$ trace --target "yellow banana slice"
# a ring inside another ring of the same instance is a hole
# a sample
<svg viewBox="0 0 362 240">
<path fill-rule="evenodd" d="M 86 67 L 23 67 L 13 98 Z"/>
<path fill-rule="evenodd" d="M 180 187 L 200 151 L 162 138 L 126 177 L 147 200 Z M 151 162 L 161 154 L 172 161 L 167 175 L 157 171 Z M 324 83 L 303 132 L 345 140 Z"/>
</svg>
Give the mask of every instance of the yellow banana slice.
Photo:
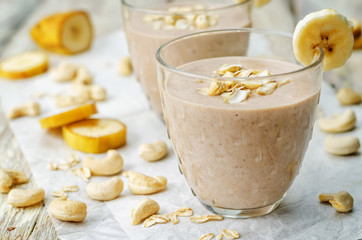
<svg viewBox="0 0 362 240">
<path fill-rule="evenodd" d="M 319 53 L 319 48 L 322 48 L 324 52 L 323 69 L 326 71 L 342 66 L 351 55 L 353 48 L 353 34 L 352 32 L 353 24 L 347 20 L 348 19 L 332 9 L 324 9 L 320 11 L 311 13 L 304 17 L 296 26 L 293 37 L 293 47 L 295 56 L 299 62 L 306 66 L 312 64 L 315 55 Z"/>
<path fill-rule="evenodd" d="M 362 47 L 362 35 L 360 36 L 354 40 L 353 50 L 354 49 L 361 49 Z"/>
<path fill-rule="evenodd" d="M 48 68 L 48 59 L 46 54 L 42 52 L 38 51 L 30 51 L 13 56 L 6 59 L 0 62 L 0 77 L 12 79 L 16 79 L 27 78 L 46 72 Z"/>
<path fill-rule="evenodd" d="M 269 3 L 271 0 L 253 0 L 253 3 L 254 7 L 259 8 Z"/>
<path fill-rule="evenodd" d="M 359 20 L 350 18 L 351 19 L 347 19 L 353 23 L 353 35 L 355 39 L 361 36 L 361 22 L 360 24 Z"/>
<path fill-rule="evenodd" d="M 257 8 L 259 8 L 269 3 L 272 0 L 252 0 L 253 6 Z M 235 0 L 235 2 L 240 3 L 246 2 L 248 0 Z"/>
<path fill-rule="evenodd" d="M 88 153 L 100 153 L 105 152 L 108 150 L 118 148 L 126 143 L 126 132 L 127 128 L 124 124 L 116 120 L 110 119 L 86 119 L 78 122 L 63 126 L 62 130 L 63 138 L 65 141 L 71 148 Z"/>
<path fill-rule="evenodd" d="M 93 38 L 93 28 L 89 17 L 87 13 L 83 11 L 69 11 L 71 12 L 60 13 L 52 15 L 42 20 L 31 29 L 31 35 L 33 39 L 39 46 L 52 52 L 63 54 L 74 54 L 82 52 L 90 48 Z"/>
<path fill-rule="evenodd" d="M 92 104 L 85 104 L 87 105 L 80 106 L 71 110 L 54 115 L 46 118 L 40 119 L 40 121 L 41 127 L 45 129 L 54 128 L 60 127 L 70 123 L 85 119 L 91 116 L 92 114 L 97 113 L 97 111 L 95 103 L 90 103 Z"/>
</svg>

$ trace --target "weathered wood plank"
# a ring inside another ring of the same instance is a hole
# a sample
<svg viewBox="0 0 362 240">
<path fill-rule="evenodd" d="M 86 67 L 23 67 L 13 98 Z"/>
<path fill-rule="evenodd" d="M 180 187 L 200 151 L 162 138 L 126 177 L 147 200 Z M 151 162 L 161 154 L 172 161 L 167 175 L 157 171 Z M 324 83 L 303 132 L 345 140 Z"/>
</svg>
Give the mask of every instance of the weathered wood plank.
<svg viewBox="0 0 362 240">
<path fill-rule="evenodd" d="M 56 239 L 56 233 L 51 221 L 45 208 L 42 203 L 26 208 L 19 208 L 13 207 L 6 202 L 7 194 L 0 194 L 0 239 L 4 240 L 9 239 L 9 240 L 18 239 Z M 29 178 L 29 183 L 15 186 L 18 188 L 27 189 L 30 188 L 35 188 L 36 184 L 32 177 L 30 169 L 19 147 L 15 138 L 6 121 L 4 116 L 0 112 L 0 167 L 4 167 L 18 169 L 24 171 Z"/>
</svg>

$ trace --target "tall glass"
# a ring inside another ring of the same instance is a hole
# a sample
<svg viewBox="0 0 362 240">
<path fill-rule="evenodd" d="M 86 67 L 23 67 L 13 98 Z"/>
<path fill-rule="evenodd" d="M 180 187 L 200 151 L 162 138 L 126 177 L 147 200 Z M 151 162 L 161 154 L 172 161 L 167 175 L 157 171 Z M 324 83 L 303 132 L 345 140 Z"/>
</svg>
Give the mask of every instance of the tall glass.
<svg viewBox="0 0 362 240">
<path fill-rule="evenodd" d="M 214 29 L 238 27 L 251 27 L 251 0 L 248 0 L 242 3 L 237 3 L 233 0 L 227 0 L 223 1 L 215 0 L 175 0 L 171 1 L 167 0 L 122 0 L 122 7 L 124 27 L 126 34 L 132 62 L 138 79 L 140 82 L 144 91 L 148 98 L 151 106 L 158 114 L 162 114 L 161 104 L 157 81 L 155 54 L 157 50 L 163 43 L 180 36 L 207 29 Z"/>
<path fill-rule="evenodd" d="M 312 130 L 321 87 L 323 52 L 318 56 L 312 65 L 304 67 L 297 63 L 293 53 L 292 38 L 289 34 L 253 29 L 230 29 L 203 32 L 184 36 L 163 44 L 159 49 L 156 55 L 158 63 L 158 78 L 166 124 L 173 147 L 179 159 L 179 167 L 192 191 L 204 205 L 215 212 L 230 217 L 244 218 L 264 215 L 272 211 L 279 205 L 300 169 L 301 163 L 312 135 Z M 225 103 L 225 95 L 211 96 L 207 94 L 211 86 L 220 86 L 215 83 L 226 84 L 234 83 L 238 86 L 247 86 L 252 94 L 244 101 L 233 103 Z M 243 70 L 268 70 L 271 75 L 261 75 L 252 77 L 219 77 L 214 75 L 216 70 L 224 64 L 240 64 Z M 268 83 L 277 87 L 270 95 L 259 95 L 263 92 L 258 88 Z M 254 88 L 255 81 L 261 85 Z"/>
</svg>

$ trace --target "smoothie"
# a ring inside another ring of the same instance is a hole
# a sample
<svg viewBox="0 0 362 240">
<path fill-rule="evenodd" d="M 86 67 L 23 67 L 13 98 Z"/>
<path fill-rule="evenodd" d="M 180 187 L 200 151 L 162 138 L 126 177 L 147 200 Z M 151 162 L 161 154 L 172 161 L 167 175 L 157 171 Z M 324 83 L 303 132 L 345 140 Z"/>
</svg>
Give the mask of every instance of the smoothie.
<svg viewBox="0 0 362 240">
<path fill-rule="evenodd" d="M 270 95 L 259 95 L 254 88 L 250 90 L 251 94 L 245 101 L 233 104 L 226 103 L 223 95 L 211 96 L 200 93 L 200 89 L 204 89 L 210 87 L 210 82 L 203 80 L 195 80 L 185 75 L 172 72 L 165 77 L 164 86 L 161 90 L 164 107 L 164 113 L 173 147 L 179 158 L 179 166 L 189 185 L 201 201 L 211 206 L 227 209 L 245 209 L 258 208 L 271 205 L 281 200 L 293 181 L 298 172 L 312 133 L 316 106 L 319 100 L 320 86 L 316 87 L 315 79 L 307 72 L 271 79 L 279 85 Z M 239 65 L 246 70 L 255 70 L 266 71 L 273 75 L 296 71 L 302 67 L 282 61 L 263 58 L 239 57 L 220 57 L 194 61 L 178 67 L 182 70 L 200 75 L 212 77 L 220 66 L 227 64 Z M 281 86 L 281 82 L 288 83 Z"/>
<path fill-rule="evenodd" d="M 221 5 L 216 1 L 208 1 L 207 4 L 202 4 L 202 1 L 190 1 L 189 3 L 184 1 L 174 1 L 171 3 L 165 3 L 161 6 L 155 6 L 147 8 L 143 6 L 134 9 L 123 5 L 124 25 L 132 61 L 137 77 L 141 84 L 143 89 L 149 100 L 151 106 L 158 114 L 162 115 L 162 110 L 157 81 L 155 53 L 160 46 L 164 43 L 179 36 L 203 30 L 208 30 L 222 28 L 251 27 L 250 10 L 250 2 L 241 3 L 237 4 L 233 1 L 227 1 Z M 210 42 L 220 41 L 220 39 L 211 39 Z M 153 13 L 146 10 L 157 11 Z"/>
</svg>

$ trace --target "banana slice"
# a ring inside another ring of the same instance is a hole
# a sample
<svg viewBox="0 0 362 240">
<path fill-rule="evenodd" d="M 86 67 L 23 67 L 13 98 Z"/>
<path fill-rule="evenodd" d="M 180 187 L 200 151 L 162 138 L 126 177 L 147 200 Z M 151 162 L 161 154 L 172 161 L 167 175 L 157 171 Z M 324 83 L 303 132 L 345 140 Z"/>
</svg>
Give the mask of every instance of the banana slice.
<svg viewBox="0 0 362 240">
<path fill-rule="evenodd" d="M 354 40 L 353 50 L 354 49 L 361 49 L 362 47 L 362 35 L 360 36 Z"/>
<path fill-rule="evenodd" d="M 269 3 L 271 0 L 253 0 L 253 3 L 254 7 L 259 8 Z"/>
<path fill-rule="evenodd" d="M 39 46 L 52 52 L 63 54 L 74 54 L 82 52 L 90 48 L 93 38 L 93 30 L 91 22 L 87 13 L 83 11 L 69 11 L 71 12 L 60 13 L 52 15 L 42 20 L 31 29 L 31 35 L 33 39 Z"/>
<path fill-rule="evenodd" d="M 85 119 L 91 116 L 92 114 L 97 113 L 97 111 L 95 103 L 91 103 L 93 104 L 89 104 L 78 107 L 68 111 L 45 118 L 41 119 L 40 120 L 41 127 L 45 129 L 60 127 L 70 123 Z"/>
<path fill-rule="evenodd" d="M 105 152 L 110 149 L 114 149 L 120 147 L 126 143 L 126 132 L 127 128 L 124 124 L 116 120 L 108 119 L 88 119 L 67 125 L 62 128 L 63 137 L 65 141 L 71 148 L 88 153 L 100 153 Z"/>
<path fill-rule="evenodd" d="M 360 24 L 359 20 L 350 18 L 349 20 L 348 18 L 349 21 L 353 23 L 353 27 L 352 32 L 353 30 L 353 35 L 355 39 L 361 36 L 361 22 Z"/>
<path fill-rule="evenodd" d="M 32 52 L 27 52 L 16 55 L 6 59 L 0 62 L 0 76 L 5 78 L 14 79 L 28 78 L 46 72 L 48 68 L 48 59 L 46 54 L 42 52 L 38 51 L 30 51 Z"/>
<path fill-rule="evenodd" d="M 322 48 L 324 52 L 323 69 L 326 71 L 342 66 L 351 55 L 353 48 L 353 35 L 352 31 L 353 25 L 343 16 L 334 10 L 332 9 L 323 9 L 323 10 L 309 14 L 296 25 L 293 37 L 293 47 L 295 56 L 299 62 L 306 66 L 312 64 L 315 55 L 319 53 L 319 48 Z"/>
<path fill-rule="evenodd" d="M 252 0 L 253 4 L 254 7 L 259 8 L 269 3 L 272 0 Z M 246 0 L 235 0 L 236 3 L 242 3 L 248 1 Z"/>
</svg>

